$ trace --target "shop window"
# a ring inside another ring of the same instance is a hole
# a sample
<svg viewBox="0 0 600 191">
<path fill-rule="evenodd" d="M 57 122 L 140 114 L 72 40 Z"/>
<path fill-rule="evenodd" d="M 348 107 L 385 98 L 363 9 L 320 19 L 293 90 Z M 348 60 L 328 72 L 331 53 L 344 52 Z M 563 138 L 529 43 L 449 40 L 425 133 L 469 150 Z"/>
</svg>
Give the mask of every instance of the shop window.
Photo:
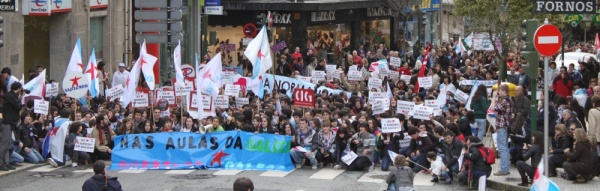
<svg viewBox="0 0 600 191">
<path fill-rule="evenodd" d="M 332 24 L 330 25 L 325 25 L 311 26 L 307 27 L 308 40 L 306 46 L 307 48 L 317 52 L 320 60 L 325 54 L 329 63 L 333 63 L 344 55 L 348 54 L 351 50 L 351 43 L 350 38 L 351 30 L 349 24 Z"/>
<path fill-rule="evenodd" d="M 390 20 L 372 20 L 370 21 L 365 21 L 361 22 L 360 27 L 360 31 L 358 40 L 358 44 L 364 45 L 365 49 L 369 51 L 374 51 L 378 49 L 378 44 L 383 44 L 389 48 L 390 46 Z"/>
<path fill-rule="evenodd" d="M 90 18 L 90 48 L 96 49 L 95 50 L 96 58 L 100 61 L 103 57 L 103 21 L 104 17 L 92 17 L 94 18 Z"/>
</svg>

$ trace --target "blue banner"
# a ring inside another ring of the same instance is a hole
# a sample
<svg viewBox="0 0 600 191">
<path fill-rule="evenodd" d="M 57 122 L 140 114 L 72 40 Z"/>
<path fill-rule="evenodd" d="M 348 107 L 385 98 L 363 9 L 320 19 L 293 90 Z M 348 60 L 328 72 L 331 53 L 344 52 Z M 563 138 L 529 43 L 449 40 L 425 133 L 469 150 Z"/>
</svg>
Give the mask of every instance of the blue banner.
<svg viewBox="0 0 600 191">
<path fill-rule="evenodd" d="M 190 169 L 195 168 L 249 170 L 273 170 L 288 171 L 294 168 L 289 152 L 291 140 L 290 136 L 267 134 L 257 134 L 234 131 L 202 134 L 188 133 L 169 133 L 135 134 L 117 136 L 114 140 L 115 146 L 112 152 L 112 163 L 110 168 L 114 170 L 125 169 Z"/>
</svg>

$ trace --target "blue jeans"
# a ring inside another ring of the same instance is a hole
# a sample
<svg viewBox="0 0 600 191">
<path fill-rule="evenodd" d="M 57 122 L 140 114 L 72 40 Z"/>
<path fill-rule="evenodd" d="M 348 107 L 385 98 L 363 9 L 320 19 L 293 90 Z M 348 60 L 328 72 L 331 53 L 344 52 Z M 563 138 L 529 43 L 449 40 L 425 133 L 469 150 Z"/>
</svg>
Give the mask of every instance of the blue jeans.
<svg viewBox="0 0 600 191">
<path fill-rule="evenodd" d="M 399 154 L 406 156 L 410 156 L 410 152 L 409 154 L 408 149 L 410 147 L 404 147 L 406 148 L 402 148 L 399 150 Z"/>
<path fill-rule="evenodd" d="M 25 159 L 26 162 L 32 163 L 34 164 L 41 163 L 45 162 L 44 158 L 41 155 L 37 150 L 31 148 L 29 153 L 25 153 L 25 151 L 23 151 L 23 155 Z"/>
<path fill-rule="evenodd" d="M 484 138 L 487 122 L 487 120 L 485 119 L 475 119 L 475 123 L 476 122 L 478 126 L 478 130 L 476 136 L 481 140 L 483 140 L 483 136 Z"/>
<path fill-rule="evenodd" d="M 491 171 L 477 171 L 473 170 L 472 172 L 472 176 L 473 180 L 472 178 L 473 183 L 475 186 L 478 185 L 479 181 L 479 179 L 482 175 L 483 176 L 489 177 L 491 175 Z"/>
<path fill-rule="evenodd" d="M 306 157 L 305 152 L 295 151 L 297 150 L 292 149 L 290 152 L 290 154 L 292 157 L 296 165 L 297 164 L 304 165 L 302 162 L 304 158 L 308 158 L 309 159 L 312 166 L 317 166 L 317 162 L 314 151 L 313 154 L 312 153 L 311 157 Z"/>
<path fill-rule="evenodd" d="M 389 155 L 384 155 L 381 160 L 381 170 L 384 171 L 388 171 L 389 169 L 390 163 L 391 165 L 392 161 Z"/>
<path fill-rule="evenodd" d="M 9 155 L 9 163 L 20 163 L 24 162 L 24 158 L 19 154 L 18 155 L 18 151 L 21 149 L 17 146 L 13 146 L 13 150 Z"/>
<path fill-rule="evenodd" d="M 497 134 L 497 147 L 500 157 L 500 172 L 503 173 L 509 173 L 510 157 L 510 155 L 508 145 L 508 137 L 507 130 L 504 128 L 498 128 L 496 132 Z"/>
<path fill-rule="evenodd" d="M 418 155 L 416 155 L 412 157 L 411 158 L 412 161 L 417 163 L 418 165 L 415 165 L 413 169 L 414 172 L 418 172 L 422 170 L 426 170 L 419 166 L 420 164 L 422 166 L 427 167 L 426 164 L 427 160 L 426 157 L 426 153 L 421 153 Z"/>
<path fill-rule="evenodd" d="M 390 183 L 388 186 L 388 191 L 396 191 L 396 187 L 395 183 Z"/>
<path fill-rule="evenodd" d="M 374 150 L 372 154 L 371 161 L 375 164 L 379 164 L 380 157 L 379 153 L 380 152 L 376 150 L 375 151 Z"/>
<path fill-rule="evenodd" d="M 448 174 L 451 174 L 447 171 L 443 171 L 443 169 L 440 174 L 441 175 L 432 175 L 433 179 L 440 178 L 438 177 L 442 177 L 446 180 L 444 181 L 451 181 L 452 179 L 452 177 Z"/>
</svg>

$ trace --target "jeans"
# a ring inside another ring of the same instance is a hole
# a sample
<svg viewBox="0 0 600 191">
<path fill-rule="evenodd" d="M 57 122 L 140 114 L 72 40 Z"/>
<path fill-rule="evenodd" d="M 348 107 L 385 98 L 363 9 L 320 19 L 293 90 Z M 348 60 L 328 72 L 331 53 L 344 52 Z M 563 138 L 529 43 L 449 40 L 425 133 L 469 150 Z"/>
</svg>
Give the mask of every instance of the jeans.
<svg viewBox="0 0 600 191">
<path fill-rule="evenodd" d="M 496 132 L 497 134 L 497 147 L 500 157 L 500 172 L 503 173 L 509 173 L 510 158 L 509 154 L 508 143 L 508 137 L 507 130 L 504 128 L 498 128 Z"/>
<path fill-rule="evenodd" d="M 378 164 L 380 159 L 380 155 L 379 151 L 375 150 L 376 151 L 373 151 L 371 159 L 373 163 Z"/>
<path fill-rule="evenodd" d="M 45 162 L 44 158 L 41 155 L 38 151 L 32 148 L 29 148 L 30 152 L 28 153 L 27 154 L 24 150 L 20 150 L 23 152 L 18 152 L 23 154 L 25 161 L 34 164 L 36 164 Z"/>
<path fill-rule="evenodd" d="M 487 122 L 487 120 L 485 119 L 475 119 L 476 124 L 477 122 L 478 128 L 477 134 L 472 134 L 475 135 L 481 140 L 483 140 L 483 136 L 484 138 Z"/>
<path fill-rule="evenodd" d="M 388 171 L 389 169 L 389 167 L 392 162 L 392 161 L 389 155 L 388 156 L 387 154 L 383 156 L 381 160 L 381 170 L 384 171 Z"/>
<path fill-rule="evenodd" d="M 21 149 L 17 146 L 13 146 L 13 151 L 11 152 L 9 156 L 8 163 L 20 163 L 24 162 L 24 158 L 19 153 L 18 155 L 18 150 Z"/>
<path fill-rule="evenodd" d="M 522 161 L 523 152 L 523 148 L 522 145 L 518 145 L 514 144 L 512 145 L 514 146 L 510 147 L 509 152 L 512 159 L 511 158 L 511 163 L 516 163 L 518 161 Z"/>
<path fill-rule="evenodd" d="M 447 171 L 443 171 L 443 169 L 440 174 L 441 175 L 434 175 L 436 174 L 432 175 L 433 180 L 434 179 L 439 179 L 437 178 L 442 177 L 446 180 L 444 181 L 451 181 L 452 179 L 450 175 L 448 174 L 451 174 Z"/>
<path fill-rule="evenodd" d="M 491 171 L 477 171 L 473 170 L 472 173 L 473 183 L 475 186 L 478 185 L 479 181 L 479 178 L 483 176 L 489 177 L 491 175 Z"/>
<path fill-rule="evenodd" d="M 563 154 L 550 154 L 548 160 L 549 165 L 548 174 L 553 176 L 557 176 L 557 173 L 556 168 L 558 167 L 562 167 L 563 163 L 565 160 L 565 158 Z"/>
<path fill-rule="evenodd" d="M 332 153 L 328 151 L 326 151 L 328 156 L 326 158 L 320 151 L 316 151 L 316 155 L 315 158 L 316 158 L 318 162 L 323 163 L 324 166 L 326 166 L 332 163 L 336 162 Z"/>
<path fill-rule="evenodd" d="M 406 156 L 410 156 L 410 152 L 409 154 L 408 149 L 410 147 L 404 147 L 406 148 L 402 148 L 399 150 L 399 154 Z"/>
<path fill-rule="evenodd" d="M 426 167 L 427 167 L 426 165 L 427 161 L 426 157 L 426 153 L 421 153 L 418 155 L 416 155 L 412 157 L 411 158 L 412 161 L 417 163 L 419 165 L 415 165 L 413 169 L 414 172 L 418 172 L 422 170 L 426 170 L 419 166 L 420 165 Z"/>
<path fill-rule="evenodd" d="M 531 181 L 534 177 L 534 171 L 535 169 L 530 165 L 523 161 L 518 161 L 516 164 L 517 169 L 520 175 L 522 180 L 526 178 L 528 176 Z"/>
<path fill-rule="evenodd" d="M 396 187 L 395 183 L 390 183 L 388 186 L 388 191 L 396 191 Z"/>
<path fill-rule="evenodd" d="M 296 165 L 297 164 L 303 165 L 302 160 L 303 162 L 303 159 L 307 158 L 309 159 L 312 166 L 317 166 L 317 162 L 314 151 L 313 153 L 310 157 L 306 157 L 305 152 L 302 152 L 291 149 L 290 154 L 292 157 Z"/>
<path fill-rule="evenodd" d="M 11 145 L 12 147 L 12 142 L 10 134 L 11 134 L 11 125 L 7 124 L 1 124 L 0 127 L 0 164 L 6 163 L 9 159 L 11 154 L 10 151 Z"/>
</svg>

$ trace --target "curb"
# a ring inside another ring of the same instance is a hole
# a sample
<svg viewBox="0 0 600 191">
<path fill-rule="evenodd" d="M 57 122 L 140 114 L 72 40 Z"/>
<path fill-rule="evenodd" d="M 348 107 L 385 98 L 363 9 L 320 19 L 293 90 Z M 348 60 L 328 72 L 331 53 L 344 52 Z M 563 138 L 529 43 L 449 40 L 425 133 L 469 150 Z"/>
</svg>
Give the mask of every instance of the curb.
<svg viewBox="0 0 600 191">
<path fill-rule="evenodd" d="M 486 186 L 492 188 L 500 190 L 509 191 L 530 191 L 530 188 L 528 187 L 523 187 L 508 183 L 504 182 L 501 182 L 493 180 L 487 179 L 486 184 Z"/>
<path fill-rule="evenodd" d="M 2 177 L 12 174 L 27 170 L 42 166 L 47 165 L 47 163 L 39 163 L 41 164 L 36 164 L 30 165 L 23 167 L 17 168 L 17 169 L 12 171 L 8 171 L 8 173 L 0 174 L 0 177 Z"/>
</svg>

